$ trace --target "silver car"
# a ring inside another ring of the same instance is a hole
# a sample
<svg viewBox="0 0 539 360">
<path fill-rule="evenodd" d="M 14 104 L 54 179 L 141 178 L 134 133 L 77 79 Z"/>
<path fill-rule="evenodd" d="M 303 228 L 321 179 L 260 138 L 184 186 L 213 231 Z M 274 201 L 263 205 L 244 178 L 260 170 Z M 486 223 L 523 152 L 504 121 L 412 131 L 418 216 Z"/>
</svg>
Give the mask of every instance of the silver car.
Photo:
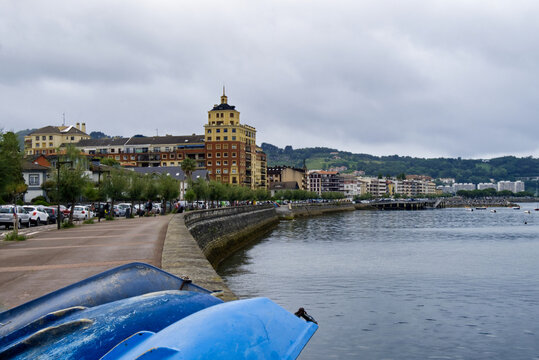
<svg viewBox="0 0 539 360">
<path fill-rule="evenodd" d="M 28 212 L 21 206 L 8 205 L 0 207 L 0 225 L 4 225 L 6 229 L 11 228 L 14 224 L 13 220 L 16 212 L 19 224 L 20 229 L 23 225 L 29 228 L 30 224 L 30 216 Z"/>
</svg>

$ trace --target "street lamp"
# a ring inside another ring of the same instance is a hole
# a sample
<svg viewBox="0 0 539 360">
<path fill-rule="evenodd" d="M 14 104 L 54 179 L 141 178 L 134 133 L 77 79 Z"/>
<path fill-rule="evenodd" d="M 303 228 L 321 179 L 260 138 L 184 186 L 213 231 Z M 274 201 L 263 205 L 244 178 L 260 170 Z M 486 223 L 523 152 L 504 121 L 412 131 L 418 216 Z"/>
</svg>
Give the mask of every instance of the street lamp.
<svg viewBox="0 0 539 360">
<path fill-rule="evenodd" d="M 56 165 L 57 171 L 57 188 L 58 204 L 57 225 L 57 229 L 61 229 L 61 221 L 60 202 L 60 171 L 61 165 L 66 164 L 70 164 L 71 166 L 73 165 L 73 161 L 57 161 Z"/>
</svg>

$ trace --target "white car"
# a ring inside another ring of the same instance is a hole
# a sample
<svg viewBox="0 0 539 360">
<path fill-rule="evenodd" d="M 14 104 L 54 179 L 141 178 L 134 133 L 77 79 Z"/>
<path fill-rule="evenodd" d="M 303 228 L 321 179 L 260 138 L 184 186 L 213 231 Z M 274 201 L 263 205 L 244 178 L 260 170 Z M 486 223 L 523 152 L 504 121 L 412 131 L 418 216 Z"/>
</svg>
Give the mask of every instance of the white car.
<svg viewBox="0 0 539 360">
<path fill-rule="evenodd" d="M 83 206 L 79 205 L 74 207 L 73 218 L 77 219 L 78 220 L 84 220 L 92 218 L 94 215 L 90 210 L 89 206 Z"/>
<path fill-rule="evenodd" d="M 16 210 L 19 223 L 19 229 L 24 225 L 29 228 L 30 224 L 30 216 L 26 210 L 21 206 L 10 205 L 0 206 L 0 225 L 4 225 L 6 229 L 13 226 L 14 213 Z"/>
<path fill-rule="evenodd" d="M 45 212 L 42 208 L 34 206 L 23 206 L 24 209 L 29 213 L 30 217 L 30 222 L 31 224 L 35 224 L 37 226 L 43 224 L 48 224 L 49 220 L 49 216 L 47 212 Z"/>
</svg>

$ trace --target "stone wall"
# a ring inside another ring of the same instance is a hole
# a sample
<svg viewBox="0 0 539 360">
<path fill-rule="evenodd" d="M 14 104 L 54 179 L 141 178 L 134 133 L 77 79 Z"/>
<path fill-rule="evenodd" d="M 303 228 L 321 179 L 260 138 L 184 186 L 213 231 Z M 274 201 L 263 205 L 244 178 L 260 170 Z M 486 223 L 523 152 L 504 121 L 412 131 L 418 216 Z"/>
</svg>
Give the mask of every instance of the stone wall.
<svg viewBox="0 0 539 360">
<path fill-rule="evenodd" d="M 206 257 L 215 268 L 221 261 L 231 254 L 243 247 L 250 241 L 261 236 L 275 225 L 278 221 L 278 217 L 273 205 L 248 205 L 250 206 L 231 207 L 198 211 L 186 214 L 184 219 L 186 227 L 197 242 L 200 248 Z"/>
<path fill-rule="evenodd" d="M 321 215 L 328 213 L 344 211 L 350 211 L 357 210 L 353 203 L 346 202 L 334 202 L 330 203 L 300 203 L 294 204 L 284 205 L 277 209 L 280 218 L 285 219 L 292 219 L 298 217 Z"/>
</svg>

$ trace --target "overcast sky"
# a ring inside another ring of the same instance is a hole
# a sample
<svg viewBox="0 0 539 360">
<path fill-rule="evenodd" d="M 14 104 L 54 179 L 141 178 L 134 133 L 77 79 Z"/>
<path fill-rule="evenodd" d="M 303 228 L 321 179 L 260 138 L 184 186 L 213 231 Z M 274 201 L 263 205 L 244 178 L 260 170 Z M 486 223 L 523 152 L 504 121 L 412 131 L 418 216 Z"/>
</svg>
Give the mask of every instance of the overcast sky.
<svg viewBox="0 0 539 360">
<path fill-rule="evenodd" d="M 218 102 L 224 84 L 229 100 L 241 113 L 241 122 L 257 128 L 257 142 L 302 147 L 325 146 L 358 153 L 477 158 L 502 155 L 539 156 L 539 1 L 449 0 L 252 1 L 138 1 L 2 0 L 0 4 L 0 128 L 11 131 L 61 124 L 64 112 L 67 124 L 87 123 L 87 132 L 100 131 L 110 135 L 201 134 L 210 108 Z"/>
</svg>

